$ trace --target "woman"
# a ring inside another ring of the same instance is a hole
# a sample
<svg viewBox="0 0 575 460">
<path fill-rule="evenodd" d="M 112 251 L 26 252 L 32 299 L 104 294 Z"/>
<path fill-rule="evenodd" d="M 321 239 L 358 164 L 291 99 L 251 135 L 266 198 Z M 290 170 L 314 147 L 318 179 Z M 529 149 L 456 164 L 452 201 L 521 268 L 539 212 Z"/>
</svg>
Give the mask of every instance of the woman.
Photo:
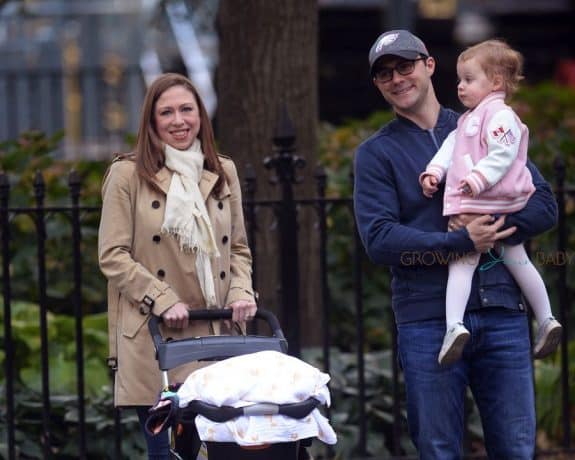
<svg viewBox="0 0 575 460">
<path fill-rule="evenodd" d="M 176 338 L 229 332 L 225 323 L 188 322 L 188 309 L 227 307 L 233 309 L 232 320 L 241 325 L 255 315 L 256 307 L 251 278 L 251 257 L 244 226 L 239 179 L 233 161 L 217 154 L 211 124 L 201 99 L 189 79 L 177 74 L 164 74 L 152 83 L 145 96 L 134 153 L 116 157 L 105 176 L 102 189 L 103 203 L 99 234 L 99 261 L 101 270 L 108 280 L 108 298 L 110 351 L 117 364 L 114 399 L 116 406 L 136 406 L 142 427 L 149 408 L 157 398 L 161 383 L 161 375 L 155 360 L 152 340 L 146 326 L 150 313 L 163 317 L 163 335 Z M 146 436 L 149 459 L 164 459 L 169 457 L 168 437 L 164 434 L 153 437 Z M 181 381 L 200 365 L 193 363 L 171 371 L 170 381 Z"/>
</svg>

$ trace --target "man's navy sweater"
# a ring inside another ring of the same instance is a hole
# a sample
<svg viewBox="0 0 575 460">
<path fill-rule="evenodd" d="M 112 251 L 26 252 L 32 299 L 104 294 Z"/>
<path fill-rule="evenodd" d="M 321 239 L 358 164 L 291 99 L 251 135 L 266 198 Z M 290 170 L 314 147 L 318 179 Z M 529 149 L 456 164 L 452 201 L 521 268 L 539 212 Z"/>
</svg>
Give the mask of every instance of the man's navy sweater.
<svg viewBox="0 0 575 460">
<path fill-rule="evenodd" d="M 435 127 L 425 131 L 409 120 L 399 116 L 358 146 L 354 163 L 355 176 L 354 205 L 357 226 L 368 255 L 373 262 L 390 266 L 392 274 L 392 303 L 397 323 L 444 317 L 447 276 L 447 261 L 475 249 L 466 229 L 447 233 L 447 218 L 442 216 L 443 186 L 431 199 L 424 197 L 418 180 L 419 176 L 447 136 L 456 126 L 458 116 L 456 112 L 442 108 Z M 502 307 L 524 311 L 520 290 L 503 263 L 493 263 L 493 256 L 483 255 L 473 279 L 467 310 L 489 307 Z M 556 223 L 557 213 L 556 203 L 551 188 L 531 162 L 528 166 L 531 172 L 536 190 L 523 210 L 507 216 L 505 227 L 516 226 L 518 230 L 504 243 L 518 244 L 551 228 Z"/>
</svg>

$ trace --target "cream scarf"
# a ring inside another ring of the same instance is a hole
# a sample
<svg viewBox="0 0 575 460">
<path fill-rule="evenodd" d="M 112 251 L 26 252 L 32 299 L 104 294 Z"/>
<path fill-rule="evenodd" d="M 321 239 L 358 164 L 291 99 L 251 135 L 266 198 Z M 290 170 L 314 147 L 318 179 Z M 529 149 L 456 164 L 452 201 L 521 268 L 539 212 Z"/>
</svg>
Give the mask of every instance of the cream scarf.
<svg viewBox="0 0 575 460">
<path fill-rule="evenodd" d="M 207 306 L 216 306 L 216 298 L 211 266 L 210 257 L 220 257 L 208 213 L 198 185 L 203 171 L 204 155 L 201 149 L 201 142 L 197 138 L 187 151 L 178 150 L 166 144 L 164 149 L 166 158 L 165 164 L 173 173 L 169 189 L 167 195 L 164 221 L 161 229 L 162 233 L 168 233 L 173 235 L 178 239 L 181 251 L 193 251 L 196 256 L 196 270 L 200 286 Z"/>
</svg>

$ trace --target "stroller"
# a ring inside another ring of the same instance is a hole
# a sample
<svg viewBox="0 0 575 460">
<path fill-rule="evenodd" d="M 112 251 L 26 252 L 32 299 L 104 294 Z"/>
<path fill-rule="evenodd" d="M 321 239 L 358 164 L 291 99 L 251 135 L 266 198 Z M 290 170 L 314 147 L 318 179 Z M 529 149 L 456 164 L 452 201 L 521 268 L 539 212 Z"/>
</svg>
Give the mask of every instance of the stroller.
<svg viewBox="0 0 575 460">
<path fill-rule="evenodd" d="M 259 308 L 254 319 L 266 321 L 271 331 L 271 336 L 250 335 L 197 337 L 175 340 L 163 340 L 159 328 L 160 317 L 151 316 L 149 323 L 149 329 L 153 339 L 159 367 L 162 372 L 163 391 L 158 404 L 152 408 L 146 422 L 146 428 L 151 435 L 166 430 L 170 431 L 172 442 L 172 458 L 180 460 L 195 460 L 206 455 L 209 460 L 227 459 L 231 458 L 239 460 L 305 460 L 310 458 L 305 447 L 311 445 L 311 438 L 246 446 L 233 442 L 201 441 L 195 422 L 198 415 L 217 423 L 227 422 L 243 416 L 271 416 L 282 415 L 292 419 L 305 419 L 323 402 L 313 396 L 301 401 L 284 404 L 277 404 L 265 402 L 239 407 L 214 405 L 196 398 L 181 407 L 177 391 L 181 385 L 171 385 L 168 379 L 168 370 L 193 361 L 219 361 L 234 357 L 270 351 L 286 354 L 288 345 L 277 319 L 271 312 Z M 232 310 L 224 309 L 194 310 L 189 313 L 190 320 L 210 320 L 231 319 Z"/>
</svg>

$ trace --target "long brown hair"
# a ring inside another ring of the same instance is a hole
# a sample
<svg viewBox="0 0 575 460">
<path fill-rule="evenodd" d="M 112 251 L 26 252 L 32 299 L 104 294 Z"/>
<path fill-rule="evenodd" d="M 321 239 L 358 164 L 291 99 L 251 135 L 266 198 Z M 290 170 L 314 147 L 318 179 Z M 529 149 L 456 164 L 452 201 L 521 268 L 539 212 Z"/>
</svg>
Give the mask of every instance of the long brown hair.
<svg viewBox="0 0 575 460">
<path fill-rule="evenodd" d="M 218 157 L 211 122 L 204 105 L 195 87 L 187 77 L 174 73 L 166 73 L 157 78 L 150 86 L 147 91 L 143 102 L 135 148 L 136 171 L 141 178 L 153 187 L 157 188 L 154 179 L 155 174 L 164 166 L 165 162 L 164 146 L 156 131 L 154 115 L 157 101 L 165 91 L 175 86 L 181 86 L 188 90 L 194 95 L 199 109 L 200 119 L 200 126 L 198 138 L 201 142 L 203 152 L 205 157 L 204 164 L 205 169 L 215 173 L 219 176 L 215 189 L 219 191 L 225 180 L 224 172 Z"/>
</svg>

